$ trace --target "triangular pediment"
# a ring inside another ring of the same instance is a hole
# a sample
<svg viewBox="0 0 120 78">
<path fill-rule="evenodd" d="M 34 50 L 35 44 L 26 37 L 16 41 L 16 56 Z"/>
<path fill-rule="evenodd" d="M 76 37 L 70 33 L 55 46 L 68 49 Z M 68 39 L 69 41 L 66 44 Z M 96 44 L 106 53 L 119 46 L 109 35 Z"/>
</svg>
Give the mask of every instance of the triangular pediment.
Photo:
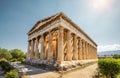
<svg viewBox="0 0 120 78">
<path fill-rule="evenodd" d="M 64 15 L 61 11 L 60 13 L 58 13 L 54 15 L 47 18 L 43 19 L 39 21 L 32 27 L 28 33 L 28 34 L 33 31 L 34 31 L 40 27 L 41 26 L 51 21 L 52 20 L 56 19 L 56 18 L 61 16 Z"/>
</svg>

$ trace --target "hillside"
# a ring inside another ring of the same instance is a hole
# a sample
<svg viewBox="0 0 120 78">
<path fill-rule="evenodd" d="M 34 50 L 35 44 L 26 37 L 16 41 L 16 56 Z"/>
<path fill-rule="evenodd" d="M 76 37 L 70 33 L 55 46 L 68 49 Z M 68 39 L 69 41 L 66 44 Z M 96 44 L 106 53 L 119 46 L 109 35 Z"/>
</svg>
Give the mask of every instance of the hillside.
<svg viewBox="0 0 120 78">
<path fill-rule="evenodd" d="M 101 56 L 107 55 L 108 56 L 116 54 L 120 54 L 120 50 L 116 50 L 112 51 L 106 51 L 98 52 L 98 55 Z"/>
</svg>

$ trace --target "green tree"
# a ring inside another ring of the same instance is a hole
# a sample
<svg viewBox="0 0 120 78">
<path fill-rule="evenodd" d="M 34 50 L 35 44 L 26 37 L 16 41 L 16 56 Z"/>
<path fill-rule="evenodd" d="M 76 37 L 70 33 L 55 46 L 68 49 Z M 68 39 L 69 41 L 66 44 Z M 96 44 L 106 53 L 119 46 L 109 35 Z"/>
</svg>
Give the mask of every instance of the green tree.
<svg viewBox="0 0 120 78">
<path fill-rule="evenodd" d="M 14 70 L 10 70 L 12 71 L 6 73 L 5 76 L 5 78 L 19 78 L 18 71 Z"/>
<path fill-rule="evenodd" d="M 4 49 L 0 48 L 0 59 L 5 59 L 9 61 L 12 57 L 11 53 L 6 49 L 2 48 Z"/>
<path fill-rule="evenodd" d="M 120 55 L 119 54 L 115 54 L 114 56 L 113 54 L 113 58 L 118 59 L 120 58 Z"/>
<path fill-rule="evenodd" d="M 14 69 L 15 68 L 6 61 L 2 60 L 1 62 L 0 60 L 0 66 L 1 66 L 4 71 L 5 69 L 5 72 L 8 72 Z"/>
<path fill-rule="evenodd" d="M 101 59 L 98 61 L 98 65 L 101 73 L 107 77 L 108 78 L 116 78 L 114 77 L 120 73 L 120 60 L 118 59 L 108 58 L 110 59 Z"/>
<path fill-rule="evenodd" d="M 12 59 L 16 59 L 16 61 L 24 61 L 26 57 L 25 53 L 18 49 L 14 49 L 10 51 L 12 56 Z"/>
</svg>

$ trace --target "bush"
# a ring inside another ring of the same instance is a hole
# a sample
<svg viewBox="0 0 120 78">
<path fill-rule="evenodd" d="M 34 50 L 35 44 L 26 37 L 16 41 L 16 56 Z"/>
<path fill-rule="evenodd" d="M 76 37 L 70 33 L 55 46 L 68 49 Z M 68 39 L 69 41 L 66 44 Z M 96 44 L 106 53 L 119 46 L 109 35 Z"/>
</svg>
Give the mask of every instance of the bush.
<svg viewBox="0 0 120 78">
<path fill-rule="evenodd" d="M 10 50 L 11 56 L 12 54 L 12 57 L 13 61 L 12 59 L 13 63 L 15 61 L 19 61 L 23 62 L 26 58 L 26 57 L 25 53 L 18 49 L 12 49 L 14 50 Z"/>
<path fill-rule="evenodd" d="M 12 67 L 14 66 L 11 66 L 8 62 L 4 61 L 0 61 L 0 64 L 3 70 L 5 70 L 7 72 L 15 68 Z"/>
<path fill-rule="evenodd" d="M 0 59 L 4 59 L 3 58 L 9 61 L 12 57 L 11 53 L 6 49 L 3 48 L 2 50 L 0 47 Z"/>
<path fill-rule="evenodd" d="M 120 57 L 120 55 L 116 54 L 112 56 L 114 57 L 112 58 L 119 59 Z"/>
<path fill-rule="evenodd" d="M 5 78 L 19 78 L 18 71 L 14 70 L 11 70 L 13 71 L 8 72 L 5 74 Z"/>
<path fill-rule="evenodd" d="M 25 58 L 18 58 L 18 61 L 23 62 L 25 61 Z"/>
<path fill-rule="evenodd" d="M 117 59 L 108 58 L 110 59 L 102 59 L 98 61 L 98 65 L 101 73 L 107 77 L 108 78 L 110 77 L 113 78 L 120 73 L 120 60 L 119 59 L 115 60 Z"/>
<path fill-rule="evenodd" d="M 13 58 L 9 61 L 13 62 L 17 62 L 17 59 Z"/>
<path fill-rule="evenodd" d="M 1 60 L 0 58 L 0 63 L 1 65 L 1 61 L 6 61 L 6 62 L 8 61 L 4 58 L 2 58 Z"/>
</svg>

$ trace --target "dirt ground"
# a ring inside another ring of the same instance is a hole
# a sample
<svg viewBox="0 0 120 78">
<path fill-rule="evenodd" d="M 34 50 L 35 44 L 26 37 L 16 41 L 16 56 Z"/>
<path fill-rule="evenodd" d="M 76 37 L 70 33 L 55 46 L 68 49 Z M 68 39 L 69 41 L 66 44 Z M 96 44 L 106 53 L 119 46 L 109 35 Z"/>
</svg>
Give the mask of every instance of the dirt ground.
<svg viewBox="0 0 120 78">
<path fill-rule="evenodd" d="M 63 75 L 63 78 L 93 78 L 93 76 L 95 72 L 97 67 L 97 63 L 92 65 L 91 65 L 82 69 L 70 72 Z M 36 75 L 34 71 L 33 75 L 32 72 L 29 76 L 28 74 L 29 78 L 59 78 L 60 74 L 54 72 L 46 71 L 42 72 L 44 71 L 38 69 L 34 69 L 36 72 Z M 36 71 L 36 70 L 37 70 L 38 71 Z M 37 73 L 38 72 L 40 73 Z"/>
</svg>

